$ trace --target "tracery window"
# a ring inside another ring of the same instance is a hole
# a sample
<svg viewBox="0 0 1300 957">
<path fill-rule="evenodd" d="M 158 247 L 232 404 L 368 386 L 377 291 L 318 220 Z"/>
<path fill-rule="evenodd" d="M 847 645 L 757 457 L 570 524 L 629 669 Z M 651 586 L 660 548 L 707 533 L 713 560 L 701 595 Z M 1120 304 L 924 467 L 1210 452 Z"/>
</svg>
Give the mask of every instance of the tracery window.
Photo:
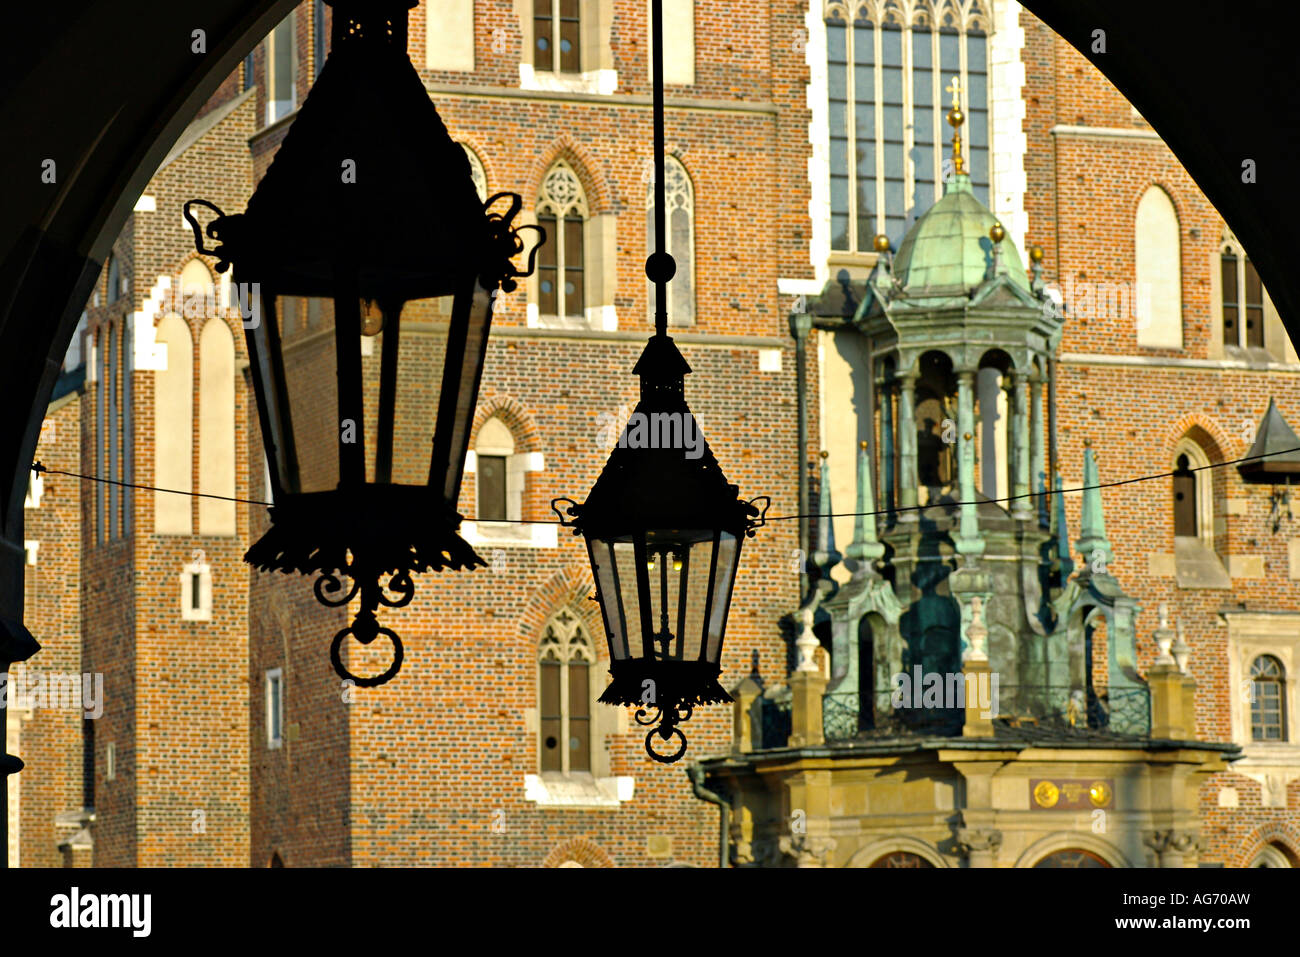
<svg viewBox="0 0 1300 957">
<path fill-rule="evenodd" d="M 686 325 L 694 322 L 695 303 L 694 276 L 694 205 L 693 187 L 690 178 L 681 162 L 674 157 L 665 157 L 665 218 L 667 250 L 675 261 L 676 271 L 667 288 L 668 299 L 667 310 L 669 324 Z M 647 181 L 647 249 L 654 250 L 655 183 L 652 175 Z M 648 301 L 651 318 L 655 307 L 653 283 L 648 283 Z"/>
<path fill-rule="evenodd" d="M 870 252 L 874 234 L 885 232 L 897 247 L 911 221 L 941 197 L 946 144 L 952 133 L 944 120 L 950 103 L 952 80 L 957 78 L 965 121 L 962 130 L 964 156 L 976 198 L 987 205 L 989 185 L 988 67 L 990 21 L 984 0 L 938 0 L 936 12 L 923 0 L 830 0 L 825 7 L 828 55 L 831 244 L 833 251 Z"/>
<path fill-rule="evenodd" d="M 537 205 L 538 222 L 546 231 L 547 239 L 539 251 L 538 266 L 539 311 L 542 316 L 584 319 L 585 302 L 584 265 L 584 232 L 588 213 L 586 199 L 577 175 L 569 165 L 562 160 L 554 165 L 544 179 Z"/>
<path fill-rule="evenodd" d="M 487 198 L 487 182 L 484 167 L 478 155 L 467 145 L 460 143 L 469 160 L 471 176 L 480 202 L 485 202 Z"/>
<path fill-rule="evenodd" d="M 539 647 L 539 672 L 538 695 L 539 764 L 541 772 L 590 772 L 592 765 L 590 674 L 595 655 L 591 640 L 578 617 L 564 609 L 546 625 Z"/>
<path fill-rule="evenodd" d="M 1250 671 L 1251 683 L 1251 735 L 1253 741 L 1287 741 L 1285 707 L 1285 669 L 1279 660 L 1271 655 L 1259 655 L 1252 662 Z"/>
</svg>

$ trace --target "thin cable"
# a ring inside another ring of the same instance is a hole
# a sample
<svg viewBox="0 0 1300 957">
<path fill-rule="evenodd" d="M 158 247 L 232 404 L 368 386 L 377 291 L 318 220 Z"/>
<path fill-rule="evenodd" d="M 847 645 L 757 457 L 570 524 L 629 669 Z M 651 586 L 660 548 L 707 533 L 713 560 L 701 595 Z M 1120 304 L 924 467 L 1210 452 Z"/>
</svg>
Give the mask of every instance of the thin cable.
<svg viewBox="0 0 1300 957">
<path fill-rule="evenodd" d="M 38 461 L 31 467 L 34 472 L 60 475 L 136 489 L 197 497 L 204 497 L 246 504 L 272 507 L 274 503 L 212 494 L 180 491 L 124 482 L 60 470 L 49 469 Z M 1063 495 L 1098 489 L 1104 489 L 1175 476 L 1176 471 L 1166 472 L 1069 489 L 1059 489 L 979 501 L 946 503 L 946 507 L 1010 502 L 1042 495 Z M 801 518 L 877 516 L 906 511 L 917 511 L 934 507 L 938 503 L 862 512 L 834 513 L 825 516 L 821 513 L 770 516 L 765 521 L 795 520 Z M 1187 469 L 1193 472 L 1230 466 L 1274 456 L 1300 452 L 1300 446 Z M 487 522 L 503 524 L 566 524 L 556 520 L 529 521 L 525 520 L 491 519 Z M 465 521 L 481 521 L 476 516 Z"/>
</svg>

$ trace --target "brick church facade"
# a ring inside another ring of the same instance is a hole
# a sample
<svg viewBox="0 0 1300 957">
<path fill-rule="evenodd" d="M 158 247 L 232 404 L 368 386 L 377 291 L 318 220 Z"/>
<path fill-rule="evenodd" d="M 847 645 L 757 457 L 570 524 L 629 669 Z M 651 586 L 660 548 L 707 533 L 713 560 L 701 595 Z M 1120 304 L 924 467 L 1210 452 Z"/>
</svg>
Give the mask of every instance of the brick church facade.
<svg viewBox="0 0 1300 957">
<path fill-rule="evenodd" d="M 718 813 L 690 760 L 760 749 L 786 734 L 804 558 L 833 546 L 825 533 L 800 542 L 798 521 L 771 521 L 745 549 L 730 616 L 722 679 L 729 689 L 751 674 L 776 721 L 756 734 L 727 706 L 700 709 L 687 727 L 691 749 L 682 765 L 651 764 L 628 712 L 597 704 L 608 654 L 584 547 L 552 523 L 551 498 L 586 495 L 637 398 L 631 369 L 652 326 L 646 275 L 652 178 L 647 5 L 601 0 L 437 0 L 411 9 L 408 51 L 452 137 L 466 148 L 480 196 L 513 190 L 552 237 L 538 274 L 498 300 L 460 500 L 464 534 L 489 567 L 417 577 L 412 605 L 381 613 L 407 644 L 402 673 L 380 689 L 346 687 L 329 666 L 328 643 L 344 616 L 315 602 L 308 579 L 251 571 L 241 557 L 268 526 L 264 507 L 42 475 L 29 496 L 28 626 L 44 649 L 14 675 L 103 675 L 102 706 L 10 708 L 8 735 L 27 769 L 11 778 L 9 863 L 27 866 L 718 866 Z M 1246 484 L 1233 467 L 1196 469 L 1246 456 L 1269 404 L 1300 425 L 1300 363 L 1243 250 L 1153 130 L 1079 53 L 1011 0 L 729 6 L 665 0 L 669 247 L 680 268 L 670 288 L 670 330 L 692 368 L 686 395 L 724 471 L 746 496 L 771 494 L 773 516 L 798 514 L 801 461 L 829 452 L 809 500 L 852 509 L 864 415 L 835 335 L 818 328 L 806 334 L 806 448 L 799 454 L 795 340 L 789 322 L 832 287 L 864 282 L 878 265 L 877 233 L 898 244 L 942 192 L 950 154 L 944 117 L 953 76 L 965 108 L 971 194 L 996 214 L 1016 248 L 1043 247 L 1042 277 L 1064 300 L 1062 335 L 1053 357 L 1056 418 L 1039 426 L 1065 490 L 1082 485 L 1085 439 L 1109 480 L 1178 470 L 1179 475 L 1104 493 L 1113 571 L 1137 602 L 1137 671 L 1151 670 L 1159 603 L 1191 645 L 1196 740 L 1240 744 L 1242 759 L 1197 781 L 1199 864 L 1299 866 L 1300 533 L 1275 484 Z M 306 2 L 259 44 L 194 120 L 141 196 L 93 295 L 44 425 L 38 457 L 48 468 L 154 487 L 266 502 L 267 477 L 239 310 L 225 275 L 197 253 L 180 205 L 198 195 L 238 212 L 269 165 L 328 50 L 330 7 Z M 741 842 L 742 796 L 728 793 L 733 864 Z M 1065 525 L 1079 530 L 1083 495 L 1064 495 Z M 379 649 L 348 660 L 362 674 L 387 666 Z M 855 537 L 852 516 L 830 523 L 841 549 Z M 306 308 L 284 321 L 308 338 L 316 327 Z M 870 426 L 875 489 L 886 466 Z M 830 677 L 832 642 L 814 653 Z M 796 847 L 771 863 L 810 862 Z M 1015 493 L 993 477 L 989 499 Z M 823 862 L 848 863 L 847 842 Z M 1177 491 L 1198 505 L 1176 514 Z"/>
</svg>

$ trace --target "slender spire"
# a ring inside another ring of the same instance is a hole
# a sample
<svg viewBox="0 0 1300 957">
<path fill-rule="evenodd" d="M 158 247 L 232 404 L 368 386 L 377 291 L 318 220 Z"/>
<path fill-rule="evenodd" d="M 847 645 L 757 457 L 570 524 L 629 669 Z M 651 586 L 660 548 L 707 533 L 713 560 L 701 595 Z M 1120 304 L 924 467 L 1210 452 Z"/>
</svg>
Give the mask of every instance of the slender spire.
<svg viewBox="0 0 1300 957">
<path fill-rule="evenodd" d="M 833 513 L 831 498 L 830 477 L 827 452 L 821 451 L 819 508 L 817 549 L 812 556 L 815 565 L 819 568 L 824 578 L 828 577 L 831 569 L 840 562 L 842 557 L 835 547 L 833 522 L 831 517 Z"/>
<path fill-rule="evenodd" d="M 1084 458 L 1083 497 L 1081 511 L 1080 538 L 1075 543 L 1087 566 L 1097 573 L 1104 574 L 1107 565 L 1114 561 L 1113 550 L 1107 537 L 1101 491 L 1099 486 L 1099 474 L 1095 454 L 1090 445 L 1090 440 L 1085 440 Z"/>
<path fill-rule="evenodd" d="M 858 461 L 856 511 L 853 540 L 846 550 L 846 557 L 856 563 L 855 577 L 873 572 L 875 562 L 883 557 L 886 547 L 879 541 L 875 514 L 867 514 L 874 510 L 875 503 L 871 480 L 868 452 L 868 443 L 864 440 L 860 444 Z"/>
<path fill-rule="evenodd" d="M 960 98 L 961 87 L 959 76 L 954 76 L 949 86 L 944 89 L 952 94 L 952 105 L 947 115 L 947 121 L 953 128 L 953 135 L 952 150 L 954 165 L 954 172 L 959 175 L 964 173 L 960 128 L 965 118 L 961 109 Z"/>
<path fill-rule="evenodd" d="M 1069 576 L 1074 567 L 1069 545 L 1067 520 L 1062 485 L 1062 479 L 1058 471 L 1055 477 L 1054 511 L 1055 529 L 1055 534 L 1057 545 L 1057 559 L 1061 569 L 1061 575 L 1062 581 Z"/>
</svg>

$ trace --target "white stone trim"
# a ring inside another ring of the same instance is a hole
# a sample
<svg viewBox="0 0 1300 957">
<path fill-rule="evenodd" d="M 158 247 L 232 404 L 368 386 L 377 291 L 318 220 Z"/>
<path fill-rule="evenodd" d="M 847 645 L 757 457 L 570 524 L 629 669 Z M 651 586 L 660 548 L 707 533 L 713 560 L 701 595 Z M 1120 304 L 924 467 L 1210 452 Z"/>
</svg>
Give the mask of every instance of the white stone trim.
<svg viewBox="0 0 1300 957">
<path fill-rule="evenodd" d="M 549 775 L 525 774 L 524 779 L 524 798 L 543 807 L 562 808 L 582 808 L 615 807 L 632 800 L 635 793 L 635 778 L 628 776 L 606 777 L 591 777 L 576 775 L 565 777 Z"/>
<path fill-rule="evenodd" d="M 137 200 L 133 208 L 133 212 L 156 212 L 156 197 L 142 194 Z"/>
<path fill-rule="evenodd" d="M 1134 128 L 1099 127 L 1063 124 L 1056 124 L 1049 130 L 1050 134 L 1056 136 L 1070 136 L 1131 139 L 1163 142 L 1161 137 L 1153 130 Z"/>
<path fill-rule="evenodd" d="M 525 90 L 555 92 L 570 92 L 609 95 L 614 94 L 618 87 L 618 78 L 617 71 L 613 69 L 598 69 L 575 74 L 566 74 L 535 70 L 531 63 L 519 63 L 520 88 Z"/>
<path fill-rule="evenodd" d="M 1027 137 L 1022 127 L 1026 112 L 1023 92 L 1026 78 L 1022 54 L 1025 43 L 1024 31 L 1020 24 L 1021 5 L 1015 0 L 992 0 L 993 29 L 989 39 L 988 53 L 990 196 L 992 209 L 1018 248 L 1024 250 L 1029 224 L 1023 198 L 1028 186 L 1023 162 L 1027 151 Z"/>
<path fill-rule="evenodd" d="M 488 547 L 556 548 L 558 544 L 558 525 L 545 523 L 531 523 L 511 522 L 505 523 L 464 521 L 461 527 L 461 536 L 469 545 Z"/>
<path fill-rule="evenodd" d="M 1300 666 L 1300 613 L 1272 613 L 1227 612 L 1222 615 L 1228 626 L 1229 705 L 1232 740 L 1242 746 L 1244 757 L 1232 763 L 1229 770 L 1261 784 L 1261 802 L 1264 807 L 1287 807 L 1287 785 L 1300 778 L 1300 695 L 1297 690 L 1297 670 Z M 1258 655 L 1271 655 L 1279 660 L 1285 670 L 1284 700 L 1287 740 L 1282 742 L 1257 742 L 1250 739 L 1249 665 Z"/>
</svg>

